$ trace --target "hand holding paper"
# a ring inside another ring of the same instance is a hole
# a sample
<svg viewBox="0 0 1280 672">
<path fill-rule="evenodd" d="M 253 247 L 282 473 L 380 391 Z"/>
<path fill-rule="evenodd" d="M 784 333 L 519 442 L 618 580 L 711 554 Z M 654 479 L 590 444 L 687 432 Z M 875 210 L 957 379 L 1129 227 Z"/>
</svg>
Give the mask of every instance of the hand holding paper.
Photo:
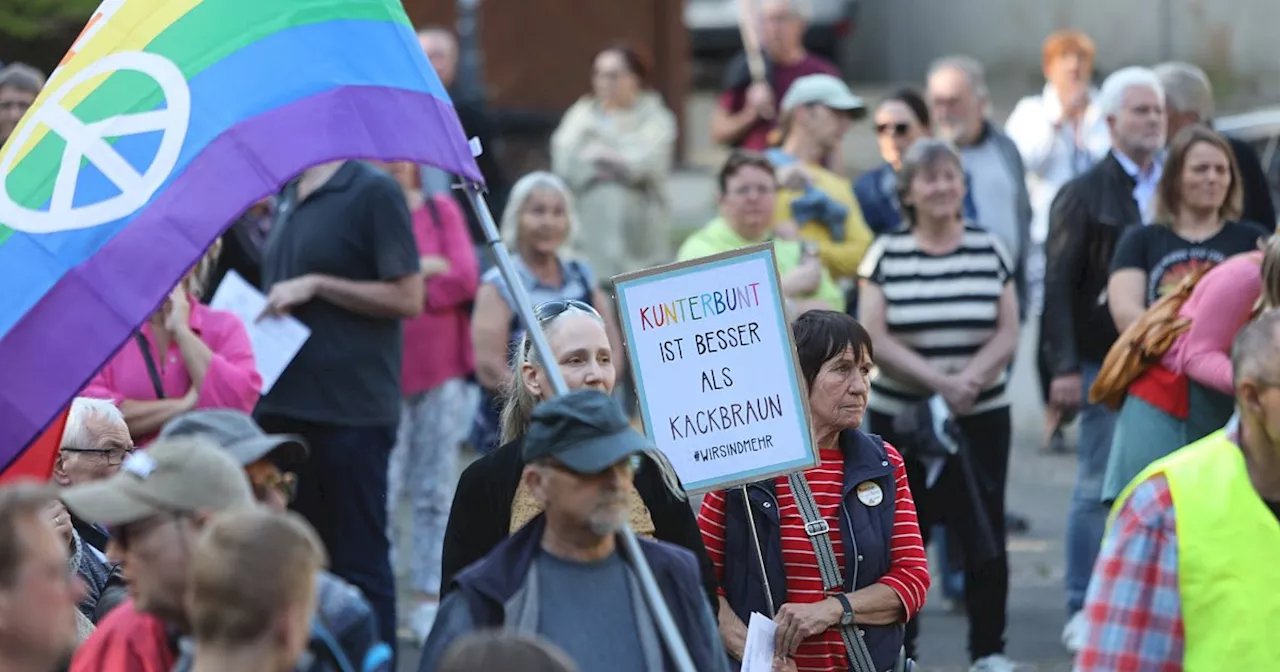
<svg viewBox="0 0 1280 672">
<path fill-rule="evenodd" d="M 773 621 L 758 613 L 752 613 L 749 622 L 742 662 L 741 672 L 773 672 L 775 659 L 774 652 L 774 644 L 777 626 Z"/>
<path fill-rule="evenodd" d="M 263 380 L 262 394 L 266 395 L 309 337 L 310 331 L 303 323 L 288 315 L 278 317 L 262 316 L 267 307 L 267 297 L 232 270 L 224 278 L 210 304 L 212 308 L 229 311 L 238 316 L 247 329 L 254 354 L 256 367 Z"/>
</svg>

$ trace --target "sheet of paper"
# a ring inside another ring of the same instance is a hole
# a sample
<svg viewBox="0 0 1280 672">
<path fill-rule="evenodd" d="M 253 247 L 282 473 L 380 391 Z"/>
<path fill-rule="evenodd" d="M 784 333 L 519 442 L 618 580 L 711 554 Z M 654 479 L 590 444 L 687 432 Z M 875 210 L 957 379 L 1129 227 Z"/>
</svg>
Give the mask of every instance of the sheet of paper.
<svg viewBox="0 0 1280 672">
<path fill-rule="evenodd" d="M 741 672 L 771 672 L 773 668 L 774 648 L 776 632 L 776 625 L 774 621 L 759 613 L 753 612 L 749 621 L 742 663 Z"/>
<path fill-rule="evenodd" d="M 263 381 L 262 394 L 267 394 L 309 337 L 309 328 L 292 316 L 259 318 L 266 304 L 266 296 L 234 271 L 229 271 L 221 283 L 210 304 L 212 308 L 229 311 L 240 317 L 248 332 L 255 358 L 257 369 Z"/>
</svg>

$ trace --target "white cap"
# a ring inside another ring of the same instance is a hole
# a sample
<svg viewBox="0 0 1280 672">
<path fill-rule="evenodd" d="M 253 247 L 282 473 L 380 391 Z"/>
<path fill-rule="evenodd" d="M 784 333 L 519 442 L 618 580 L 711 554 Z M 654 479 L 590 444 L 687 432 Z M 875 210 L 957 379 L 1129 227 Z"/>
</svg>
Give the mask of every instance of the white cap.
<svg viewBox="0 0 1280 672">
<path fill-rule="evenodd" d="M 801 77 L 795 80 L 785 94 L 781 103 L 781 111 L 785 113 L 803 105 L 819 104 L 832 109 L 848 112 L 862 112 L 866 109 L 863 100 L 854 94 L 842 80 L 827 74 L 814 74 Z"/>
</svg>

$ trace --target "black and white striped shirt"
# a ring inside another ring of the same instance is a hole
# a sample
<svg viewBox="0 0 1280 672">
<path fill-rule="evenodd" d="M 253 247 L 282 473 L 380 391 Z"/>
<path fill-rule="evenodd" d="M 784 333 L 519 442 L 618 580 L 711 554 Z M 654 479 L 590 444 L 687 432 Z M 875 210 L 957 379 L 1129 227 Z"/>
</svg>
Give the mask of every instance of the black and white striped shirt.
<svg viewBox="0 0 1280 672">
<path fill-rule="evenodd" d="M 1001 295 L 1013 276 L 1011 258 L 999 241 L 990 233 L 969 223 L 958 247 L 947 254 L 935 255 L 923 251 L 910 231 L 881 234 L 869 249 L 859 269 L 859 277 L 879 287 L 885 296 L 888 333 L 943 371 L 959 372 L 995 333 Z M 882 371 L 872 381 L 869 409 L 895 415 L 911 404 L 929 397 L 932 391 L 908 381 L 894 378 Z M 971 414 L 977 414 L 1009 405 L 1006 394 L 1007 372 L 981 392 Z"/>
</svg>

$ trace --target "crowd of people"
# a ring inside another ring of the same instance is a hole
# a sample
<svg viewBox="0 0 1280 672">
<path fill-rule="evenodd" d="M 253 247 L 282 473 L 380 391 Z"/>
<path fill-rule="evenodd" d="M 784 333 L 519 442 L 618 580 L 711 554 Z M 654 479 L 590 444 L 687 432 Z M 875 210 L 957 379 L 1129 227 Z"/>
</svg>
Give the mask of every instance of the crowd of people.
<svg viewBox="0 0 1280 672">
<path fill-rule="evenodd" d="M 736 669 L 754 612 L 777 622 L 774 669 L 808 672 L 909 670 L 918 656 L 919 617 L 932 581 L 925 547 L 937 540 L 943 594 L 965 610 L 973 672 L 1007 672 L 1008 534 L 1023 522 L 1005 506 L 1012 438 L 1010 378 L 1019 339 L 1035 333 L 1044 401 L 1046 450 L 1069 451 L 1066 428 L 1078 420 L 1078 469 L 1068 519 L 1063 642 L 1083 671 L 1231 665 L 1264 668 L 1280 654 L 1270 639 L 1223 631 L 1223 624 L 1268 617 L 1268 565 L 1250 544 L 1279 544 L 1280 474 L 1275 426 L 1280 248 L 1268 183 L 1250 146 L 1213 132 L 1214 96 L 1206 74 L 1185 62 L 1119 69 L 1094 86 L 1096 47 L 1085 33 L 1063 30 L 1043 43 L 1044 91 L 1022 99 L 1002 128 L 992 121 L 983 65 L 963 55 L 936 60 L 918 90 L 904 87 L 869 107 L 842 82 L 835 66 L 804 50 L 805 12 L 786 0 L 766 0 L 760 10 L 765 77 L 755 79 L 744 55 L 730 65 L 710 123 L 713 137 L 731 150 L 717 173 L 717 216 L 683 240 L 673 240 L 665 186 L 674 158 L 675 116 L 649 86 L 645 57 L 626 44 L 604 48 L 591 63 L 590 92 L 571 107 L 549 140 L 550 167 L 508 182 L 488 151 L 484 163 L 515 276 L 490 265 L 485 237 L 449 175 L 429 166 L 349 160 L 314 166 L 240 217 L 73 400 L 50 483 L 0 487 L 0 670 L 128 672 L 242 670 L 393 671 L 401 644 L 423 648 L 419 670 L 673 670 L 674 659 L 617 532 L 629 525 L 698 671 Z M 611 277 L 676 260 L 689 260 L 772 241 L 812 420 L 818 467 L 689 501 L 670 465 L 634 427 L 635 395 L 611 298 Z M 264 391 L 245 323 L 206 304 L 231 271 L 263 289 L 269 314 L 297 317 L 311 335 L 277 382 Z M 0 142 L 6 139 L 45 83 L 38 70 L 13 64 L 0 71 Z M 845 171 L 844 139 L 868 117 L 884 163 L 853 179 Z M 458 45 L 447 30 L 422 30 L 420 44 L 446 87 L 454 85 Z M 473 136 L 490 133 L 482 107 L 459 103 L 461 123 Z M 537 325 L 521 323 L 513 281 L 535 306 Z M 555 362 L 544 361 L 526 329 L 542 329 Z M 553 364 L 572 392 L 557 397 L 550 381 Z M 395 559 L 402 558 L 405 588 L 397 600 Z M 466 448 L 481 456 L 458 472 Z"/>
</svg>

